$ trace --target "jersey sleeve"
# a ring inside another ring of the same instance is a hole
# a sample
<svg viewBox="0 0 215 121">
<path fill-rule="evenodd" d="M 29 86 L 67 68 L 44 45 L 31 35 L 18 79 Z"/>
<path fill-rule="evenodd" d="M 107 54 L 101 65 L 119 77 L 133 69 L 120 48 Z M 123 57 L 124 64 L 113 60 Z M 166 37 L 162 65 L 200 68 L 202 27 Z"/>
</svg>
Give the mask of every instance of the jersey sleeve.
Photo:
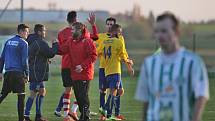
<svg viewBox="0 0 215 121">
<path fill-rule="evenodd" d="M 135 99 L 143 102 L 148 102 L 149 100 L 149 88 L 147 83 L 148 81 L 148 75 L 146 67 L 146 62 L 144 62 L 141 67 L 141 69 L 138 81 L 136 90 Z"/>
<path fill-rule="evenodd" d="M 200 97 L 204 97 L 208 99 L 209 99 L 209 82 L 207 72 L 205 65 L 203 61 L 200 57 L 196 57 L 196 58 L 193 63 L 192 74 L 191 79 L 192 77 L 192 84 L 195 97 L 196 98 Z"/>
<path fill-rule="evenodd" d="M 103 51 L 104 45 L 103 47 L 102 41 L 103 43 L 102 39 L 104 39 L 102 35 L 103 34 L 99 34 L 98 36 L 98 40 L 96 40 L 96 48 L 98 56 L 99 57 L 100 57 Z"/>
<path fill-rule="evenodd" d="M 90 38 L 95 41 L 98 40 L 98 30 L 96 25 L 95 23 L 92 27 L 92 32 L 94 33 L 90 33 Z"/>
<path fill-rule="evenodd" d="M 102 45 L 101 45 L 96 48 L 96 50 L 99 58 L 101 55 L 102 57 L 103 51 L 104 46 Z"/>
<path fill-rule="evenodd" d="M 120 54 L 119 55 L 120 59 L 126 62 L 128 62 L 128 57 L 125 47 L 125 43 L 124 45 L 122 41 L 119 41 L 119 45 L 117 46 L 119 46 L 119 50 Z M 117 41 L 118 41 L 118 40 L 117 39 Z"/>
<path fill-rule="evenodd" d="M 124 48 L 123 52 L 124 51 L 126 56 L 127 56 L 128 59 L 129 57 L 126 49 L 125 42 L 124 38 L 121 34 L 120 39 L 121 40 L 124 47 L 123 50 Z"/>
</svg>

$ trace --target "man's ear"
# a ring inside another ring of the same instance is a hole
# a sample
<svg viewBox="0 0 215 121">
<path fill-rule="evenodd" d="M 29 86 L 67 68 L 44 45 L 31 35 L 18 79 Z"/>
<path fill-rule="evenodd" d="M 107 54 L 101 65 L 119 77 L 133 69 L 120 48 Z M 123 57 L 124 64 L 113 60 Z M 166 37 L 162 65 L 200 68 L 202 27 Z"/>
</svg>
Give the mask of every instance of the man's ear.
<svg viewBox="0 0 215 121">
<path fill-rule="evenodd" d="M 179 28 L 175 30 L 175 34 L 179 37 L 181 34 L 180 29 Z"/>
<path fill-rule="evenodd" d="M 82 34 L 86 33 L 86 28 L 83 28 L 82 33 Z"/>
</svg>

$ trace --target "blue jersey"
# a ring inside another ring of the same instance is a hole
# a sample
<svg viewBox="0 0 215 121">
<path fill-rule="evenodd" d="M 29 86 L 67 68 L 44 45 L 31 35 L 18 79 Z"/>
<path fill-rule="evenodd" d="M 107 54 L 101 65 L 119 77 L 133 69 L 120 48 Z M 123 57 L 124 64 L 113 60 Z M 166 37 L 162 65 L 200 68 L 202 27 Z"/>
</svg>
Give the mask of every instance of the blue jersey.
<svg viewBox="0 0 215 121">
<path fill-rule="evenodd" d="M 12 38 L 6 41 L 4 48 L 1 55 L 0 67 L 0 71 L 1 73 L 5 65 L 5 70 L 6 72 L 11 71 L 17 71 L 21 72 L 26 76 L 30 75 L 29 74 L 28 59 L 28 43 L 18 35 L 17 35 Z"/>
</svg>

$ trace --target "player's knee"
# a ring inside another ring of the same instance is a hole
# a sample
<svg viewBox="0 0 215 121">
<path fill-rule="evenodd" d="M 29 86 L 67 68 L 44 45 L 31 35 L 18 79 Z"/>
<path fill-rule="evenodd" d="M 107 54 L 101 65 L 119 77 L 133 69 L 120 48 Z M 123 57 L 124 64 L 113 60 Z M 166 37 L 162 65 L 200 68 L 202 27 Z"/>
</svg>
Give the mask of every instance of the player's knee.
<svg viewBox="0 0 215 121">
<path fill-rule="evenodd" d="M 44 88 L 40 88 L 39 91 L 39 95 L 45 96 L 46 94 L 46 89 Z"/>
<path fill-rule="evenodd" d="M 118 94 L 119 96 L 123 96 L 124 94 L 124 89 L 122 88 L 118 90 Z"/>
<path fill-rule="evenodd" d="M 72 91 L 71 87 L 66 87 L 64 93 L 67 94 L 71 94 L 71 89 Z"/>
<path fill-rule="evenodd" d="M 108 90 L 104 89 L 100 89 L 100 93 L 106 94 L 106 91 Z"/>
<path fill-rule="evenodd" d="M 110 93 L 111 91 L 111 95 L 116 96 L 117 96 L 117 89 L 111 89 Z"/>
</svg>

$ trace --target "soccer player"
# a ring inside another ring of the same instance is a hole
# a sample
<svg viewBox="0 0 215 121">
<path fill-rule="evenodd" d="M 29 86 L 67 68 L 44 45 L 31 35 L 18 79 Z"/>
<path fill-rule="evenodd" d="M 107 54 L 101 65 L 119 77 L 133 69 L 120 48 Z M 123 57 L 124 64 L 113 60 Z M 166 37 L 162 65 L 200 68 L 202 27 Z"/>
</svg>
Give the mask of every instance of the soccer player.
<svg viewBox="0 0 215 121">
<path fill-rule="evenodd" d="M 77 22 L 72 25 L 72 39 L 66 41 L 68 42 L 64 43 L 61 49 L 62 53 L 68 53 L 71 61 L 71 66 L 70 68 L 71 72 L 71 76 L 73 79 L 73 87 L 75 95 L 76 98 L 78 103 L 79 109 L 81 113 L 79 121 L 89 121 L 89 115 L 90 113 L 89 108 L 90 104 L 89 97 L 88 93 L 89 93 L 90 80 L 92 80 L 94 76 L 94 64 L 96 60 L 97 57 L 96 48 L 93 41 L 90 37 L 85 25 L 79 22 Z M 67 120 L 70 121 L 70 120 L 71 119 Z"/>
<path fill-rule="evenodd" d="M 123 41 L 121 41 L 119 37 L 121 33 L 122 29 L 120 25 L 116 24 L 113 24 L 110 30 L 110 34 L 109 39 L 103 41 L 103 44 L 99 46 L 98 51 L 98 55 L 104 57 L 105 64 L 104 66 L 105 76 L 107 83 L 108 88 L 110 88 L 110 93 L 108 97 L 107 101 L 104 108 L 107 110 L 107 120 L 110 119 L 111 119 L 113 106 L 114 106 L 115 100 L 117 100 L 117 94 L 119 91 L 121 84 L 122 86 L 121 73 L 121 61 L 125 62 L 128 68 L 129 73 L 132 75 L 134 74 L 134 71 L 132 67 L 132 64 L 128 58 L 128 56 Z"/>
<path fill-rule="evenodd" d="M 58 50 L 58 46 L 57 42 L 53 42 L 52 44 L 52 48 L 50 48 L 48 44 L 44 38 L 45 38 L 46 34 L 46 29 L 44 25 L 40 24 L 36 24 L 34 28 L 34 34 L 30 34 L 27 40 L 29 43 L 29 63 L 30 77 L 29 81 L 30 83 L 29 87 L 30 91 L 30 95 L 27 100 L 26 105 L 24 116 L 25 116 L 25 121 L 31 121 L 30 118 L 30 111 L 33 104 L 35 97 L 36 99 L 36 114 L 35 121 L 47 121 L 46 119 L 42 118 L 42 111 L 41 113 L 43 101 L 46 93 L 45 85 L 45 81 L 48 81 L 49 65 L 49 59 L 52 58 L 57 54 Z"/>
<path fill-rule="evenodd" d="M 207 72 L 204 63 L 200 57 L 196 54 L 191 52 L 180 45 L 179 38 L 179 21 L 175 15 L 169 12 L 165 12 L 157 17 L 155 27 L 155 38 L 159 43 L 161 48 L 161 52 L 152 55 L 146 58 L 142 66 L 136 93 L 136 99 L 143 101 L 144 105 L 144 121 L 201 121 L 201 117 L 206 103 L 209 98 L 209 88 Z"/>
<path fill-rule="evenodd" d="M 105 64 L 105 60 L 103 56 L 99 56 L 99 63 L 100 61 L 99 68 L 99 82 L 100 100 L 100 106 L 99 110 L 102 115 L 100 118 L 100 120 L 104 120 L 106 117 L 104 115 L 103 109 L 105 108 L 105 104 L 106 100 L 105 99 L 107 91 L 107 84 L 105 76 L 105 70 L 104 68 Z M 96 40 L 97 48 L 98 48 L 103 45 L 103 41 L 108 40 L 110 36 L 110 30 L 112 26 L 112 25 L 116 24 L 116 19 L 112 17 L 110 17 L 106 19 L 106 26 L 107 32 L 103 33 L 99 33 L 98 38 L 98 40 Z M 120 95 L 121 97 L 124 93 L 123 85 L 121 84 L 120 88 L 118 89 L 117 98 L 115 104 L 115 116 L 119 119 L 126 119 L 120 113 Z M 123 36 L 120 33 L 119 38 L 121 40 L 125 47 L 125 44 Z M 127 57 L 128 58 L 129 58 L 126 50 L 125 49 L 125 53 Z"/>
<path fill-rule="evenodd" d="M 65 55 L 60 52 L 61 56 L 62 54 L 61 69 L 61 73 L 62 77 L 63 85 L 65 88 L 65 90 L 60 99 L 57 107 L 54 114 L 59 117 L 61 116 L 61 114 L 60 112 L 63 106 L 64 112 L 64 116 L 66 120 L 69 117 L 67 116 L 71 116 L 73 119 L 78 120 L 78 117 L 76 111 L 78 107 L 77 103 L 75 100 L 72 107 L 72 111 L 73 112 L 69 113 L 70 109 L 70 105 L 71 89 L 73 85 L 73 81 L 72 81 L 70 68 L 71 64 L 71 60 L 69 56 L 69 54 L 65 54 Z M 58 33 L 58 39 L 60 46 L 64 44 L 67 40 L 72 39 L 72 32 L 71 34 L 72 28 L 72 24 L 76 22 L 77 20 L 77 12 L 75 11 L 70 11 L 67 16 L 67 21 L 69 25 Z M 98 38 L 96 25 L 95 24 L 95 15 L 94 13 L 90 13 L 89 16 L 88 21 L 91 25 L 92 26 L 93 34 L 90 34 L 90 35 L 92 39 L 97 38 Z"/>
<path fill-rule="evenodd" d="M 25 82 L 27 82 L 29 78 L 28 56 L 28 44 L 25 40 L 27 39 L 29 32 L 29 28 L 27 25 L 23 24 L 19 24 L 17 28 L 17 30 L 18 34 L 12 38 L 6 41 L 4 48 L 1 55 L 0 64 L 0 77 L 2 80 L 2 72 L 4 67 L 5 67 L 4 80 L 2 90 L 0 96 L 0 103 L 2 103 L 2 102 L 10 92 L 17 93 L 18 99 L 17 105 L 19 121 L 24 121 L 24 110 L 25 90 Z"/>
</svg>

